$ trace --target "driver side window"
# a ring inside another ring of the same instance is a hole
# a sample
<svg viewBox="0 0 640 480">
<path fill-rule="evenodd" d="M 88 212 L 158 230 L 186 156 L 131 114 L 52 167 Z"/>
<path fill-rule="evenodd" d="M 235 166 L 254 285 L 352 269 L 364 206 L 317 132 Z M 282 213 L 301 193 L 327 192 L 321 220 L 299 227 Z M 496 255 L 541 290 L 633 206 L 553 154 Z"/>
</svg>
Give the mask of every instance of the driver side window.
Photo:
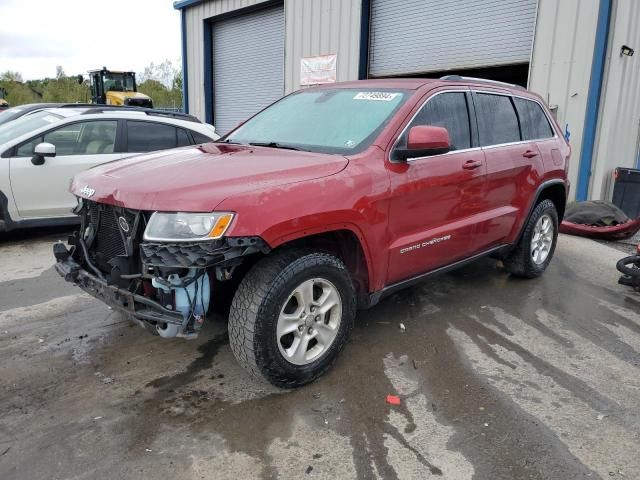
<svg viewBox="0 0 640 480">
<path fill-rule="evenodd" d="M 429 99 L 428 99 L 401 137 L 398 146 L 402 147 L 406 147 L 408 132 L 412 126 L 427 125 L 442 127 L 446 128 L 449 133 L 451 145 L 450 151 L 466 149 L 471 147 L 471 134 L 469 114 L 466 97 L 464 92 L 457 93 L 457 92 L 437 94 Z"/>
<path fill-rule="evenodd" d="M 56 156 L 63 156 L 105 154 L 114 153 L 117 127 L 117 120 L 100 120 L 75 123 L 66 125 L 57 129 L 53 130 L 22 145 L 17 149 L 16 156 L 21 157 L 32 157 L 35 146 L 43 142 L 50 143 L 56 146 Z"/>
</svg>

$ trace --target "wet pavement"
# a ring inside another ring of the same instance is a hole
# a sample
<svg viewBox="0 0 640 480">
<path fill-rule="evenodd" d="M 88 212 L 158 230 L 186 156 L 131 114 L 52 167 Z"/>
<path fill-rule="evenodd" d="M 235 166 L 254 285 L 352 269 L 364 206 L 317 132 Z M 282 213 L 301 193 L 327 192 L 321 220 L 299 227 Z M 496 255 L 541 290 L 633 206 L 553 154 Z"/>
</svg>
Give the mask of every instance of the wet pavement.
<svg viewBox="0 0 640 480">
<path fill-rule="evenodd" d="M 371 310 L 359 313 L 351 340 L 330 372 L 314 384 L 295 391 L 281 391 L 252 379 L 235 363 L 229 348 L 224 320 L 216 316 L 196 342 L 155 338 L 59 278 L 51 267 L 50 246 L 64 231 L 49 231 L 46 235 L 25 234 L 0 238 L 0 479 L 119 479 L 382 478 L 509 479 L 640 478 L 640 295 L 616 284 L 615 262 L 623 254 L 606 245 L 579 238 L 561 237 L 553 264 L 542 278 L 530 281 L 513 279 L 488 259 L 394 295 Z M 384 403 L 388 393 L 401 396 L 399 407 Z"/>
</svg>

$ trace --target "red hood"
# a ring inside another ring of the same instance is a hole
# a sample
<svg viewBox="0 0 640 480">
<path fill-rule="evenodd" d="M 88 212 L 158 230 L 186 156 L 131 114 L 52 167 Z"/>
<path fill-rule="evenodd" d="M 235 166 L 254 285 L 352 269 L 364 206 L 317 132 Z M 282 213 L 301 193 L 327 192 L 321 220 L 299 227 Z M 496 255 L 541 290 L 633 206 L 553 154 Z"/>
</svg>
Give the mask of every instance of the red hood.
<svg viewBox="0 0 640 480">
<path fill-rule="evenodd" d="M 122 206 L 133 209 L 168 211 L 212 211 L 225 199 L 234 195 L 260 189 L 324 177 L 337 173 L 346 167 L 348 160 L 342 156 L 260 147 L 251 147 L 235 145 L 209 144 L 200 146 L 142 155 L 101 165 L 76 175 L 69 190 L 76 195 L 103 203 Z M 85 186 L 96 191 L 90 197 L 80 192 Z"/>
</svg>

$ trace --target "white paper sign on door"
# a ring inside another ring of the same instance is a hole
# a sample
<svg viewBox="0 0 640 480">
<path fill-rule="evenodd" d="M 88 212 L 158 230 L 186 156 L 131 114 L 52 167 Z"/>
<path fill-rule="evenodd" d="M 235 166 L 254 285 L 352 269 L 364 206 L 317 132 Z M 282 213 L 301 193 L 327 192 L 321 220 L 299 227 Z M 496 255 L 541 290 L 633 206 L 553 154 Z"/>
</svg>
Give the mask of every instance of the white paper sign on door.
<svg viewBox="0 0 640 480">
<path fill-rule="evenodd" d="M 300 84 L 303 86 L 323 84 L 336 82 L 336 70 L 337 56 L 333 54 L 331 55 L 326 55 L 310 57 L 303 57 L 301 61 Z"/>
</svg>

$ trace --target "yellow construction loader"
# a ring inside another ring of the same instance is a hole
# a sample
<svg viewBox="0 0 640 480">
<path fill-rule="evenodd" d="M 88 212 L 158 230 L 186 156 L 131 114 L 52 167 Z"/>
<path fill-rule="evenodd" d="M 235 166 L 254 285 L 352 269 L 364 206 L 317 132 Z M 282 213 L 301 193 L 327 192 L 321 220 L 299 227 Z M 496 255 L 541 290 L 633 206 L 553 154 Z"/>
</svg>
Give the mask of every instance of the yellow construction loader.
<svg viewBox="0 0 640 480">
<path fill-rule="evenodd" d="M 104 67 L 99 70 L 88 71 L 91 88 L 92 102 L 96 104 L 101 104 L 119 106 L 135 106 L 140 107 L 153 108 L 153 104 L 150 97 L 137 91 L 137 86 L 134 72 L 111 71 Z M 84 80 L 79 75 L 78 80 L 80 83 Z"/>
</svg>

